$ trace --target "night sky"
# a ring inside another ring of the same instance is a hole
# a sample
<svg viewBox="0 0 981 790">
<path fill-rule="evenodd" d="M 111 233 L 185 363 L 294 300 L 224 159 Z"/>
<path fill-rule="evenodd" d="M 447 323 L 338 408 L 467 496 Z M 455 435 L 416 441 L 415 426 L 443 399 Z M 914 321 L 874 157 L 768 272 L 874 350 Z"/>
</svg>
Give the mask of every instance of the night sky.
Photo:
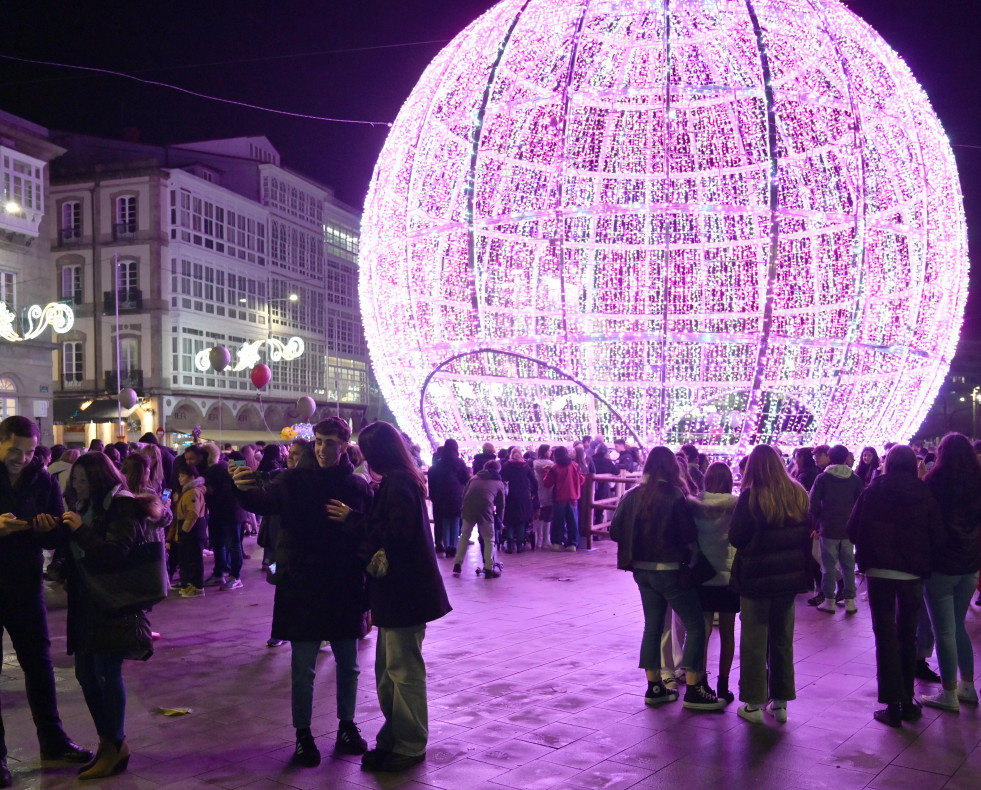
<svg viewBox="0 0 981 790">
<path fill-rule="evenodd" d="M 3 4 L 0 55 L 109 69 L 232 100 L 310 115 L 391 122 L 429 61 L 455 35 L 496 0 L 280 0 L 274 3 L 257 0 L 171 0 L 167 3 L 102 0 L 74 2 L 39 0 Z M 119 138 L 126 127 L 138 129 L 143 141 L 160 144 L 249 135 L 266 135 L 281 153 L 284 165 L 334 188 L 338 197 L 359 209 L 388 128 L 291 118 L 202 99 L 117 77 L 0 59 L 0 109 L 52 128 Z M 966 329 L 971 338 L 981 339 L 981 4 L 977 0 L 845 0 L 846 5 L 873 26 L 902 56 L 925 89 L 952 142 L 961 176 L 974 266 Z"/>
</svg>

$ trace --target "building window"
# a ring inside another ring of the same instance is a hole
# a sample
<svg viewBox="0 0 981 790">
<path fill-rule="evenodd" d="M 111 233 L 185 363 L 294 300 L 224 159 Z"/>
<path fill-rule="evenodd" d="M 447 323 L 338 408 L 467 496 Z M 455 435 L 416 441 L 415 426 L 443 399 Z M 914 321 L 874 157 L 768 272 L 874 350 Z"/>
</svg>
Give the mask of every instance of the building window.
<svg viewBox="0 0 981 790">
<path fill-rule="evenodd" d="M 12 380 L 4 377 L 0 377 L 0 421 L 14 415 L 18 414 L 18 401 L 16 395 L 16 386 Z"/>
<path fill-rule="evenodd" d="M 32 158 L 6 147 L 0 145 L 0 177 L 2 177 L 2 198 L 5 204 L 11 204 L 6 213 L 14 214 L 22 217 L 26 216 L 28 211 L 35 213 L 43 213 L 43 162 Z M 12 209 L 15 205 L 17 210 Z"/>
<path fill-rule="evenodd" d="M 60 281 L 60 300 L 69 301 L 75 305 L 81 305 L 83 300 L 82 287 L 82 265 L 66 265 L 61 268 L 60 272 L 61 276 Z"/>
<path fill-rule="evenodd" d="M 84 361 L 83 352 L 84 344 L 81 342 L 67 342 L 62 344 L 62 378 L 64 382 L 81 382 L 84 377 Z"/>
<path fill-rule="evenodd" d="M 5 302 L 9 309 L 13 310 L 15 303 L 15 277 L 13 272 L 5 271 L 0 270 L 0 302 Z"/>
<path fill-rule="evenodd" d="M 136 235 L 137 227 L 137 200 L 135 195 L 127 195 L 116 198 L 115 223 L 115 238 L 130 238 Z"/>
<path fill-rule="evenodd" d="M 59 231 L 61 243 L 79 241 L 81 237 L 81 201 L 66 201 L 61 204 L 60 219 L 60 227 Z"/>
<path fill-rule="evenodd" d="M 138 262 L 134 260 L 124 260 L 118 262 L 117 271 L 117 287 L 119 291 L 125 291 L 128 295 L 130 291 L 139 289 L 139 269 Z"/>
<path fill-rule="evenodd" d="M 131 372 L 140 370 L 140 343 L 139 338 L 131 337 L 121 337 L 119 343 L 119 361 L 121 373 L 124 377 Z"/>
</svg>

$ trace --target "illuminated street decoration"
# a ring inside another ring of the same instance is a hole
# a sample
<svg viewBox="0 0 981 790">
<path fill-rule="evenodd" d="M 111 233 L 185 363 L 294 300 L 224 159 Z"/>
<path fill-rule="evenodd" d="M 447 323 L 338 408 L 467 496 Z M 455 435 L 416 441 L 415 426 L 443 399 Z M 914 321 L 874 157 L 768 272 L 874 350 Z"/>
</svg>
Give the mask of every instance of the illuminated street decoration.
<svg viewBox="0 0 981 790">
<path fill-rule="evenodd" d="M 292 336 L 285 344 L 274 338 L 261 339 L 243 344 L 236 353 L 236 364 L 226 369 L 233 372 L 239 372 L 253 367 L 260 362 L 259 350 L 265 344 L 270 362 L 291 361 L 298 358 L 304 353 L 305 347 L 304 341 L 300 337 Z M 195 367 L 202 372 L 208 371 L 211 367 L 210 353 L 212 349 L 208 347 L 198 352 L 195 356 Z"/>
<path fill-rule="evenodd" d="M 950 145 L 923 92 L 900 57 L 866 24 L 834 0 L 504 0 L 462 31 L 431 63 L 399 114 L 378 161 L 366 202 L 361 236 L 360 289 L 366 336 L 379 383 L 403 430 L 421 436 L 424 420 L 434 440 L 452 436 L 466 445 L 566 441 L 586 435 L 625 436 L 624 421 L 648 444 L 694 442 L 710 451 L 737 454 L 756 441 L 790 447 L 832 439 L 858 447 L 909 438 L 936 396 L 956 346 L 967 293 L 968 259 L 961 193 Z"/>
<path fill-rule="evenodd" d="M 28 326 L 27 330 L 23 335 L 19 335 L 14 328 L 14 324 L 17 320 L 16 314 L 9 310 L 5 303 L 0 302 L 0 337 L 11 342 L 18 342 L 30 340 L 39 337 L 47 328 L 58 334 L 68 333 L 74 324 L 74 312 L 69 306 L 59 303 L 50 303 L 42 307 L 38 305 L 33 305 L 27 309 L 26 316 Z"/>
</svg>

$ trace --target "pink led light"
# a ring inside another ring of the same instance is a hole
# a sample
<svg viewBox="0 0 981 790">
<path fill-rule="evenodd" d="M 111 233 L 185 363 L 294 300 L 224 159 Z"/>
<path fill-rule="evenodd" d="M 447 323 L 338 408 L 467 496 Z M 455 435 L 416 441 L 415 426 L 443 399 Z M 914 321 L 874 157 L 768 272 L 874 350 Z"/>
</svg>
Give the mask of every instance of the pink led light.
<svg viewBox="0 0 981 790">
<path fill-rule="evenodd" d="M 752 441 L 792 446 L 831 439 L 859 446 L 909 438 L 924 418 L 954 354 L 967 292 L 968 258 L 960 190 L 950 145 L 926 97 L 902 60 L 874 31 L 835 0 L 670 0 L 597 0 L 504 0 L 469 26 L 435 58 L 406 102 L 379 158 L 366 202 L 361 241 L 361 301 L 368 344 L 383 393 L 405 431 L 420 436 L 423 414 L 433 437 L 456 436 L 463 444 L 556 442 L 599 432 L 610 439 L 633 430 L 648 444 L 693 442 L 716 452 L 737 452 Z"/>
</svg>

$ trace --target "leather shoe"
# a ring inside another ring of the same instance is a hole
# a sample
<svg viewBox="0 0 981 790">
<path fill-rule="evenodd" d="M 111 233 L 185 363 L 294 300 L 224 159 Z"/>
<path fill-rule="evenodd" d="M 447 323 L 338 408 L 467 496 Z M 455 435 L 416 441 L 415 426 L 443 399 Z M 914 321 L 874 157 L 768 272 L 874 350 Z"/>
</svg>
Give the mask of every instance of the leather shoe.
<svg viewBox="0 0 981 790">
<path fill-rule="evenodd" d="M 42 748 L 41 753 L 41 759 L 45 761 L 53 761 L 77 764 L 83 764 L 87 763 L 93 759 L 93 753 L 89 750 L 81 747 L 70 740 L 66 741 L 58 745 Z"/>
<path fill-rule="evenodd" d="M 7 788 L 12 787 L 13 782 L 11 774 L 7 767 L 6 758 L 0 758 L 0 788 Z"/>
<path fill-rule="evenodd" d="M 890 704 L 884 709 L 874 711 L 874 719 L 893 728 L 899 728 L 902 724 L 902 717 L 899 704 Z"/>
<path fill-rule="evenodd" d="M 385 772 L 398 773 L 421 763 L 425 760 L 426 756 L 425 752 L 419 755 L 412 756 L 391 752 L 385 758 L 382 764 L 381 770 Z"/>
<path fill-rule="evenodd" d="M 392 753 L 378 748 L 367 751 L 362 755 L 361 768 L 364 771 L 381 771 L 386 758 Z"/>
</svg>

